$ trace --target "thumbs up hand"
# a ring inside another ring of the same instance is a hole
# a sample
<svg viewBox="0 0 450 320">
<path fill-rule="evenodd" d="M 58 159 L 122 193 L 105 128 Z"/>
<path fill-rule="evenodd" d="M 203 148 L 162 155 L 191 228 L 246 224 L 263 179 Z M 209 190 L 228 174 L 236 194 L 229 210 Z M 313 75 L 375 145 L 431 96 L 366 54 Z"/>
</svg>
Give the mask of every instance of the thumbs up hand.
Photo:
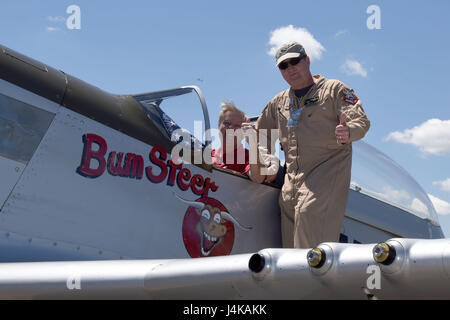
<svg viewBox="0 0 450 320">
<path fill-rule="evenodd" d="M 340 118 L 340 123 L 337 127 L 336 125 L 335 133 L 336 137 L 338 143 L 342 144 L 346 144 L 349 140 L 349 137 L 350 133 L 349 128 L 346 124 L 346 117 L 345 113 L 341 113 Z"/>
</svg>

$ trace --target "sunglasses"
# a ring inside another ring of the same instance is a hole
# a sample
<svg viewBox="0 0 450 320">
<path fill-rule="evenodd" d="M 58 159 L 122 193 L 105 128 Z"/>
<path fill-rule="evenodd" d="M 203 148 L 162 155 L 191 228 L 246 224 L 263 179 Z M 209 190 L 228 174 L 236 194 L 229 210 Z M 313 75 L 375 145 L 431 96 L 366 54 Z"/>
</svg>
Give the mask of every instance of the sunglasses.
<svg viewBox="0 0 450 320">
<path fill-rule="evenodd" d="M 227 121 L 223 121 L 222 124 L 223 124 L 225 128 L 229 129 L 233 129 L 235 130 L 241 128 L 242 126 L 241 124 L 237 125 L 238 124 L 232 124 L 232 123 Z"/>
<path fill-rule="evenodd" d="M 278 65 L 279 69 L 284 70 L 288 68 L 288 65 L 294 66 L 298 64 L 300 61 L 306 57 L 306 55 L 303 55 L 303 56 L 295 58 L 293 58 L 288 61 L 284 61 L 282 62 Z"/>
</svg>

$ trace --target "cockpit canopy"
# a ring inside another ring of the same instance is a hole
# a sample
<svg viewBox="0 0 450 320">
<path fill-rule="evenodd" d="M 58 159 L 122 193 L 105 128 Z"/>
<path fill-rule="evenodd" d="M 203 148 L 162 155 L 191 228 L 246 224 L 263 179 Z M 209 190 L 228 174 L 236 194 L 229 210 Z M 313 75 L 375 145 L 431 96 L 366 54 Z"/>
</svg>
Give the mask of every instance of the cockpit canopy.
<svg viewBox="0 0 450 320">
<path fill-rule="evenodd" d="M 362 141 L 353 142 L 353 156 L 351 180 L 351 189 L 362 193 L 412 213 L 420 218 L 430 220 L 434 225 L 439 225 L 437 214 L 432 204 L 424 190 L 420 186 L 402 167 L 377 149 Z"/>
</svg>

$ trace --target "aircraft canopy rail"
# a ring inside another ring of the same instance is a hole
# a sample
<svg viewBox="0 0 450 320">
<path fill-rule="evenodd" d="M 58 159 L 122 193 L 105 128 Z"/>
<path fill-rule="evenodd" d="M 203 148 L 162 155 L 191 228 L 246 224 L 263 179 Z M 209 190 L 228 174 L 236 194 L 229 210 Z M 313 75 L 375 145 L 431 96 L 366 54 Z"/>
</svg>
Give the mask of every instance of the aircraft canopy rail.
<svg viewBox="0 0 450 320">
<path fill-rule="evenodd" d="M 151 119 L 164 127 L 164 130 L 170 140 L 173 128 L 168 129 L 167 122 L 170 125 L 176 125 L 169 116 L 163 113 L 159 107 L 162 102 L 166 99 L 187 94 L 194 92 L 196 93 L 200 101 L 202 108 L 204 118 L 205 130 L 205 141 L 204 146 L 211 145 L 212 139 L 210 129 L 211 128 L 208 110 L 205 99 L 200 89 L 196 86 L 184 86 L 177 88 L 141 94 L 133 95 L 134 99 L 140 103 L 149 117 Z M 162 123 L 154 118 L 155 116 L 150 107 L 156 108 L 159 114 L 159 116 L 163 121 Z M 176 126 L 175 128 L 180 128 Z"/>
<path fill-rule="evenodd" d="M 380 151 L 366 143 L 362 141 L 353 142 L 353 154 L 351 184 L 351 189 L 392 205 L 415 215 L 420 218 L 428 220 L 435 225 L 439 226 L 438 217 L 433 205 L 426 193 L 410 174 L 398 164 Z"/>
</svg>

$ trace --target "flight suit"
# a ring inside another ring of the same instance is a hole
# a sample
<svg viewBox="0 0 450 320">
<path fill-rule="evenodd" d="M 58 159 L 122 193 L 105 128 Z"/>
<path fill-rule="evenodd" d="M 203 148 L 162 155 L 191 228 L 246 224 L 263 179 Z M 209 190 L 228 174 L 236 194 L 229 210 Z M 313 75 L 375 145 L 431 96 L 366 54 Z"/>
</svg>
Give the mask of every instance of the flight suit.
<svg viewBox="0 0 450 320">
<path fill-rule="evenodd" d="M 314 84 L 301 100 L 295 96 L 294 90 L 290 89 L 281 92 L 270 101 L 264 109 L 255 126 L 256 130 L 267 129 L 268 137 L 267 141 L 271 141 L 269 129 L 278 129 L 280 142 L 285 153 L 286 168 L 285 179 L 279 198 L 283 243 L 283 247 L 312 248 L 323 242 L 330 241 L 334 242 L 338 241 L 346 206 L 350 183 L 352 154 L 351 142 L 363 138 L 370 126 L 370 122 L 365 114 L 360 101 L 350 88 L 338 80 L 330 80 L 316 74 Z M 346 123 L 350 131 L 350 141 L 345 144 L 337 143 L 335 133 L 342 111 L 346 116 Z M 296 126 L 287 126 L 291 111 L 301 109 L 300 117 Z"/>
</svg>

